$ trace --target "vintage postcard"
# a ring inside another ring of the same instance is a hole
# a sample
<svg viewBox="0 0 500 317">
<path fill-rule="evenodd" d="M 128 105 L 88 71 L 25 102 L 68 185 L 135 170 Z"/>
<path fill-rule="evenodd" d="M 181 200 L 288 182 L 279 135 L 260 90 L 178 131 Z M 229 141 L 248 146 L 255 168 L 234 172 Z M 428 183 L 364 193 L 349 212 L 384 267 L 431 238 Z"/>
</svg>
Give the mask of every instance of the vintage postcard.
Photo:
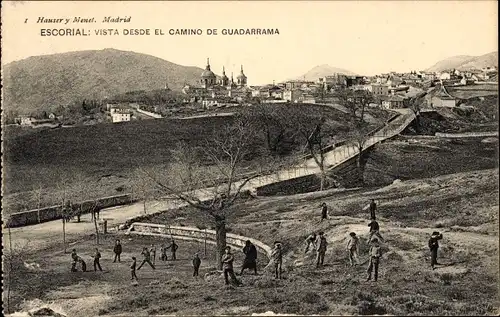
<svg viewBox="0 0 500 317">
<path fill-rule="evenodd" d="M 7 316 L 127 316 L 216 315 L 499 315 L 498 64 L 497 1 L 2 1 L 2 222 L 3 314 Z"/>
</svg>

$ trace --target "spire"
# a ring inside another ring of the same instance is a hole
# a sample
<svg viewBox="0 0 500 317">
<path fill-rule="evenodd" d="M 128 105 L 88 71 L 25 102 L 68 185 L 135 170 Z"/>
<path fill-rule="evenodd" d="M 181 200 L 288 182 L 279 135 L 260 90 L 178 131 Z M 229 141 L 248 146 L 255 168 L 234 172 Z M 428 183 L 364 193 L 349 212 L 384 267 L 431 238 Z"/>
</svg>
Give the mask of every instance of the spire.
<svg viewBox="0 0 500 317">
<path fill-rule="evenodd" d="M 243 66 L 241 64 L 241 72 L 243 75 Z"/>
<path fill-rule="evenodd" d="M 222 74 L 225 75 L 225 67 L 223 65 L 223 70 Z"/>
<path fill-rule="evenodd" d="M 231 82 L 234 82 L 233 76 L 233 72 L 231 72 Z"/>
<path fill-rule="evenodd" d="M 210 70 L 209 58 L 207 58 L 207 63 L 206 70 Z"/>
</svg>

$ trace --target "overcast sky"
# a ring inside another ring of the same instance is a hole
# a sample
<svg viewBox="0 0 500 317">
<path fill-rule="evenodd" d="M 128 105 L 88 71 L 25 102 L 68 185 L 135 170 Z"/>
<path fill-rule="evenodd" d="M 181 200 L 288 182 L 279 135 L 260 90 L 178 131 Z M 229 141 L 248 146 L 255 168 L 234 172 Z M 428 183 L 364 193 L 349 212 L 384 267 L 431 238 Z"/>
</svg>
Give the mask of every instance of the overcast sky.
<svg viewBox="0 0 500 317">
<path fill-rule="evenodd" d="M 2 13 L 2 64 L 32 56 L 72 51 L 111 48 L 150 54 L 178 64 L 204 67 L 209 56 L 214 71 L 219 74 L 224 64 L 227 73 L 239 71 L 239 65 L 243 64 L 250 84 L 261 84 L 299 76 L 315 66 L 325 64 L 346 69 L 361 74 L 370 75 L 390 71 L 404 71 L 426 69 L 441 59 L 458 55 L 481 55 L 497 50 L 497 1 L 398 1 L 322 2 L 306 1 L 283 2 L 113 2 L 19 2 L 4 3 Z M 166 33 L 173 28 L 216 28 L 220 31 L 225 28 L 278 28 L 281 34 L 272 36 L 123 36 L 96 36 L 92 30 L 100 28 L 118 28 L 121 34 L 124 28 L 161 28 Z M 87 37 L 40 37 L 40 28 L 75 28 L 82 27 L 93 32 Z M 72 18 L 76 16 L 94 18 L 99 22 L 88 25 L 69 24 L 65 26 L 35 23 L 39 17 L 52 18 Z M 131 16 L 131 23 L 109 24 L 101 23 L 105 16 L 120 17 Z"/>
</svg>

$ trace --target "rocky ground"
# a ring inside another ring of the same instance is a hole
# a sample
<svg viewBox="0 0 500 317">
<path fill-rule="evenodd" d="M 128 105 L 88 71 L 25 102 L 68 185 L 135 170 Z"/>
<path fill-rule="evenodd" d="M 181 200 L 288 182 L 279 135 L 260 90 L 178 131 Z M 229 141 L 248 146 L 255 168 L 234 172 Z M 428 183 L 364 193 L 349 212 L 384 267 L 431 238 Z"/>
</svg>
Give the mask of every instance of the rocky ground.
<svg viewBox="0 0 500 317">
<path fill-rule="evenodd" d="M 221 277 L 195 280 L 190 275 L 189 256 L 202 246 L 198 244 L 188 245 L 180 249 L 182 260 L 154 271 L 147 267 L 139 272 L 139 286 L 130 285 L 128 266 L 103 260 L 103 267 L 108 273 L 69 273 L 69 254 L 63 255 L 53 250 L 40 251 L 24 256 L 24 261 L 38 263 L 40 268 L 27 269 L 23 264 L 12 272 L 12 304 L 18 309 L 32 305 L 38 300 L 50 302 L 70 316 L 112 315 L 129 316 L 164 314 L 248 314 L 270 312 L 294 314 L 323 314 L 456 315 L 497 315 L 499 311 L 498 283 L 498 168 L 445 175 L 429 178 L 399 181 L 384 187 L 339 192 L 334 190 L 300 195 L 250 199 L 233 207 L 228 221 L 231 232 L 253 237 L 269 244 L 281 239 L 285 249 L 284 280 L 275 281 L 268 271 L 256 277 L 249 274 L 242 277 L 243 287 L 224 287 Z M 368 214 L 363 208 L 371 197 L 378 201 L 378 218 L 385 241 L 378 282 L 365 282 L 367 253 Z M 329 244 L 324 268 L 314 269 L 313 254 L 303 255 L 304 241 L 309 232 L 325 230 Z M 178 225 L 197 225 L 205 219 L 198 211 L 187 209 L 153 217 L 150 222 Z M 361 266 L 349 267 L 345 248 L 348 235 L 352 230 L 361 237 Z M 430 269 L 430 255 L 426 243 L 433 230 L 444 234 L 439 253 L 440 266 L 434 271 Z M 142 246 L 151 244 L 151 239 L 135 237 L 130 241 L 124 239 L 136 255 Z M 322 201 L 330 205 L 330 219 L 320 223 L 320 207 Z M 91 240 L 76 245 L 87 258 L 93 246 Z M 115 236 L 111 236 L 103 243 L 108 246 L 103 257 L 109 260 L 109 249 Z M 208 259 L 204 262 L 204 272 L 208 271 L 213 262 Z M 260 256 L 261 265 L 265 264 L 264 257 Z M 241 263 L 241 256 L 237 261 L 237 268 Z M 130 253 L 123 256 L 129 261 Z"/>
</svg>

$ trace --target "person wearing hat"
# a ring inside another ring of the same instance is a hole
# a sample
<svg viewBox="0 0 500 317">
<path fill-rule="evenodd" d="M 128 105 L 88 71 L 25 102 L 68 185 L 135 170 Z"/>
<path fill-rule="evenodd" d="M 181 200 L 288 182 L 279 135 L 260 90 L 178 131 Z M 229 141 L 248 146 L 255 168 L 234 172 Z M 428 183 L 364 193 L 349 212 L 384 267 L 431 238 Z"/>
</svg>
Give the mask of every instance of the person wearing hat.
<svg viewBox="0 0 500 317">
<path fill-rule="evenodd" d="M 229 283 L 228 275 L 231 277 L 231 281 L 237 284 L 240 284 L 236 277 L 234 273 L 233 265 L 234 259 L 233 255 L 231 254 L 231 250 L 230 246 L 226 246 L 225 250 L 225 254 L 223 256 L 221 261 L 223 265 L 223 272 L 226 286 L 230 284 Z"/>
<path fill-rule="evenodd" d="M 438 265 L 437 258 L 437 253 L 439 246 L 438 240 L 440 240 L 444 237 L 438 232 L 436 231 L 432 233 L 431 237 L 428 242 L 428 245 L 431 252 L 431 266 L 433 270 L 435 269 L 435 265 Z"/>
<path fill-rule="evenodd" d="M 271 257 L 273 260 L 274 265 L 275 269 L 275 278 L 277 279 L 281 279 L 282 269 L 282 252 L 281 243 L 277 241 L 275 241 L 274 245 L 274 249 L 272 250 Z"/>
<path fill-rule="evenodd" d="M 324 258 L 327 248 L 327 242 L 323 231 L 319 232 L 319 236 L 316 243 L 317 248 L 316 267 L 318 268 L 321 266 L 323 266 Z"/>
<path fill-rule="evenodd" d="M 378 279 L 378 275 L 379 261 L 382 255 L 381 251 L 381 247 L 376 237 L 375 237 L 371 240 L 371 244 L 369 252 L 369 265 L 367 270 L 368 276 L 367 281 L 370 281 L 372 276 L 372 271 L 374 271 L 374 281 L 376 282 Z"/>
<path fill-rule="evenodd" d="M 355 233 L 351 231 L 349 240 L 347 244 L 347 250 L 349 255 L 350 265 L 353 266 L 358 264 L 358 250 L 359 240 Z"/>
</svg>

